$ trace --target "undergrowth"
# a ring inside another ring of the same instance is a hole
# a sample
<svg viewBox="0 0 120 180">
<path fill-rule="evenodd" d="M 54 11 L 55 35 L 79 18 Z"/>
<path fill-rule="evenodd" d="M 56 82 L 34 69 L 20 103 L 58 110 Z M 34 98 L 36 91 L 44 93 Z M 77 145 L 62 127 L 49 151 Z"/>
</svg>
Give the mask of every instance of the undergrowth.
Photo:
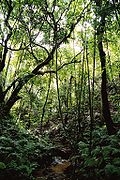
<svg viewBox="0 0 120 180">
<path fill-rule="evenodd" d="M 81 136 L 77 137 L 78 133 L 76 127 L 72 121 L 74 121 L 74 118 L 69 121 L 66 127 L 67 133 L 65 133 L 62 125 L 58 127 L 58 131 L 54 130 L 53 135 L 55 137 L 49 138 L 50 133 L 46 135 L 42 136 L 37 136 L 25 129 L 20 127 L 16 124 L 16 120 L 12 118 L 8 118 L 10 119 L 5 119 L 1 121 L 1 126 L 0 149 L 0 180 L 33 180 L 34 178 L 34 173 L 38 168 L 41 169 L 46 167 L 50 165 L 53 159 L 54 154 L 52 154 L 52 150 L 55 146 L 54 142 L 55 138 L 61 138 L 61 142 L 67 140 L 66 142 L 71 144 L 72 152 L 68 160 L 71 162 L 72 168 L 70 174 L 70 178 L 88 180 L 90 179 L 95 180 L 113 180 L 111 179 L 119 180 L 120 176 L 120 145 L 119 141 L 120 137 L 120 130 L 114 135 L 108 136 L 105 125 L 101 128 L 96 126 L 93 131 L 92 135 L 92 145 L 90 151 L 90 145 L 89 138 L 90 132 L 88 128 L 86 131 L 83 131 Z"/>
<path fill-rule="evenodd" d="M 46 162 L 47 164 L 47 158 L 45 158 L 46 154 L 48 154 L 50 149 L 54 146 L 52 144 L 47 137 L 42 138 L 38 137 L 35 136 L 28 131 L 23 128 L 19 128 L 13 120 L 9 119 L 4 119 L 1 124 L 1 128 L 0 147 L 0 179 L 12 180 L 17 179 L 24 180 L 29 179 L 33 179 L 33 178 L 32 174 L 37 167 L 40 166 L 42 167 Z"/>
<path fill-rule="evenodd" d="M 108 180 L 116 179 L 117 180 L 120 178 L 120 150 L 119 146 L 120 146 L 119 142 L 120 136 L 120 129 L 117 134 L 118 135 L 113 135 L 111 136 L 107 135 L 107 134 L 104 128 L 94 130 L 93 135 L 93 143 L 91 153 L 89 149 L 89 144 L 86 140 L 85 142 L 81 141 L 78 144 L 78 148 L 80 156 L 79 155 L 77 170 L 78 175 L 79 175 L 85 178 L 89 178 L 103 180 L 105 179 Z"/>
</svg>

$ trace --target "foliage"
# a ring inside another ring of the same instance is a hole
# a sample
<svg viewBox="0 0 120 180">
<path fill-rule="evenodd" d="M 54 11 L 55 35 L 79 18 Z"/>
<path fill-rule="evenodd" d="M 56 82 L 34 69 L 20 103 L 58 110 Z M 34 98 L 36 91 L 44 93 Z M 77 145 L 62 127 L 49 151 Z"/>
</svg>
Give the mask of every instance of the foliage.
<svg viewBox="0 0 120 180">
<path fill-rule="evenodd" d="M 21 175 L 23 179 L 32 178 L 33 173 L 37 168 L 49 165 L 55 155 L 51 154 L 53 146 L 57 141 L 55 138 L 59 139 L 57 143 L 63 144 L 71 149 L 71 162 L 73 159 L 73 176 L 77 175 L 84 179 L 92 178 L 101 180 L 103 179 L 118 178 L 120 170 L 119 145 L 119 139 L 120 133 L 119 129 L 120 103 L 119 105 L 120 93 L 119 83 L 120 79 L 120 34 L 119 30 L 120 22 L 120 2 L 109 0 L 96 0 L 92 1 L 88 0 L 28 0 L 2 0 L 0 3 L 0 131 L 1 135 L 0 140 L 0 172 L 2 176 L 16 173 L 15 179 Z"/>
<path fill-rule="evenodd" d="M 21 174 L 22 173 L 27 176 L 32 178 L 32 174 L 35 169 L 39 166 L 40 166 L 41 161 L 43 160 L 42 165 L 42 167 L 44 163 L 47 163 L 41 158 L 48 152 L 50 152 L 50 149 L 54 147 L 53 146 L 52 143 L 50 143 L 47 137 L 42 139 L 35 136 L 31 134 L 23 128 L 21 129 L 18 128 L 17 125 L 13 124 L 9 124 L 7 119 L 7 124 L 3 129 L 2 134 L 0 138 L 1 145 L 0 148 L 0 158 L 1 156 L 0 169 L 4 171 L 1 172 L 1 174 L 8 169 L 13 169 L 17 171 Z"/>
<path fill-rule="evenodd" d="M 110 179 L 113 177 L 117 179 L 119 179 L 120 175 L 120 161 L 119 152 L 120 154 L 119 145 L 120 132 L 119 130 L 116 137 L 115 135 L 109 136 L 107 135 L 104 129 L 96 129 L 94 132 L 94 139 L 91 155 L 89 153 L 89 144 L 81 141 L 78 143 L 78 147 L 80 154 L 81 160 L 82 160 L 79 165 L 79 173 L 86 177 L 93 177 L 97 179 L 102 179 L 107 178 L 105 179 Z"/>
</svg>

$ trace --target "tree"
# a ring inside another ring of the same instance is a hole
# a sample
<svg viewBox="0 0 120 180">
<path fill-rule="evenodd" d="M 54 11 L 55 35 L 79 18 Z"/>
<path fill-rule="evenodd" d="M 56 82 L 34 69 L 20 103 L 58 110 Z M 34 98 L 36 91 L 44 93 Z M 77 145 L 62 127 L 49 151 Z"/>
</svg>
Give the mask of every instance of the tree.
<svg viewBox="0 0 120 180">
<path fill-rule="evenodd" d="M 98 11 L 98 15 L 100 18 L 100 22 L 96 30 L 97 31 L 98 45 L 99 54 L 100 58 L 102 74 L 101 92 L 102 102 L 102 108 L 103 118 L 106 124 L 108 132 L 108 134 L 114 134 L 116 131 L 114 127 L 114 125 L 111 117 L 109 105 L 107 89 L 107 82 L 106 65 L 106 55 L 103 46 L 103 39 L 105 31 L 106 25 L 106 20 L 107 16 L 111 14 L 115 10 L 113 4 L 106 2 L 102 7 L 102 3 L 100 3 L 96 2 L 96 6 L 97 6 L 99 10 Z"/>
<path fill-rule="evenodd" d="M 66 1 L 51 1 L 47 2 L 47 0 L 41 1 L 21 1 L 23 2 L 8 0 L 6 1 L 2 0 L 1 3 L 1 18 L 2 16 L 1 23 L 2 23 L 1 28 L 1 36 L 2 56 L 0 63 L 0 73 L 1 77 L 0 92 L 0 117 L 8 115 L 15 102 L 20 99 L 19 92 L 28 81 L 35 76 L 39 75 L 43 75 L 48 72 L 41 71 L 45 66 L 48 68 L 51 61 L 53 60 L 55 51 L 59 48 L 61 44 L 65 43 L 71 35 L 71 34 L 84 15 L 90 3 L 84 8 L 79 10 L 74 8 L 74 4 L 77 5 L 77 2 L 72 0 L 70 2 Z M 17 52 L 24 53 L 24 57 L 22 57 L 22 61 L 26 62 L 25 57 L 29 56 L 29 57 L 34 65 L 32 71 L 29 67 L 28 74 L 23 71 L 20 75 L 20 69 L 16 69 L 18 73 L 14 74 L 16 78 L 12 78 L 10 84 L 5 87 L 4 86 L 5 71 L 9 71 L 6 67 L 8 63 L 7 58 L 8 52 L 12 52 L 13 56 Z M 40 57 L 36 54 L 44 53 L 44 57 Z M 57 40 L 57 43 L 54 41 Z"/>
<path fill-rule="evenodd" d="M 79 132 L 81 131 L 81 119 L 83 119 L 84 112 L 90 111 L 91 123 L 91 133 L 93 128 L 94 110 L 94 95 L 97 67 L 101 62 L 101 67 L 102 83 L 101 87 L 102 105 L 102 110 L 103 118 L 107 127 L 109 134 L 114 134 L 115 130 L 113 126 L 113 122 L 110 113 L 107 88 L 107 69 L 109 62 L 107 63 L 107 53 L 104 47 L 106 42 L 108 43 L 107 50 L 109 45 L 107 38 L 107 33 L 119 26 L 119 9 L 120 3 L 113 1 L 90 1 L 88 0 L 84 1 L 80 0 L 78 1 L 74 0 L 68 1 L 59 0 L 59 1 L 54 0 L 46 1 L 30 0 L 29 2 L 25 0 L 21 1 L 22 2 L 9 0 L 6 1 L 2 0 L 0 8 L 0 24 L 1 22 L 0 31 L 1 31 L 0 38 L 0 116 L 1 118 L 7 116 L 12 108 L 18 100 L 22 99 L 22 93 L 29 94 L 29 97 L 31 105 L 26 107 L 32 108 L 32 100 L 31 96 L 35 97 L 35 87 L 39 87 L 37 85 L 37 78 L 41 79 L 38 84 L 42 82 L 42 79 L 45 79 L 45 84 L 43 88 L 45 92 L 48 86 L 48 94 L 44 94 L 41 101 L 43 111 L 43 115 L 42 119 L 45 113 L 45 106 L 47 106 L 47 101 L 49 101 L 49 96 L 52 86 L 47 85 L 49 75 L 51 78 L 51 84 L 54 84 L 55 77 L 56 79 L 57 91 L 56 96 L 58 96 L 59 106 L 59 110 L 62 118 L 62 109 L 68 112 L 73 108 L 77 109 L 76 116 L 78 120 Z M 80 46 L 81 50 L 77 51 L 76 48 Z M 57 110 L 56 100 L 53 101 Z M 112 42 L 112 37 L 109 37 L 109 41 Z M 100 57 L 100 63 L 96 58 Z M 109 24 L 113 21 L 112 27 Z M 65 68 L 66 72 L 61 70 Z M 88 102 L 90 107 L 86 106 Z M 98 45 L 98 49 L 94 46 Z M 56 74 L 53 78 L 52 74 Z M 36 86 L 32 84 L 36 82 Z M 100 68 L 98 72 L 100 75 Z"/>
</svg>

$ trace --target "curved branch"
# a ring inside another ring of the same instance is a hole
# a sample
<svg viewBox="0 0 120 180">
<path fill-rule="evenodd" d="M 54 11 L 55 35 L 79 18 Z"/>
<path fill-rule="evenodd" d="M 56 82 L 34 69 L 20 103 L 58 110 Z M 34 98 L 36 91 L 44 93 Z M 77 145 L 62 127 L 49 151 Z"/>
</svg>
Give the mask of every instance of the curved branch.
<svg viewBox="0 0 120 180">
<path fill-rule="evenodd" d="M 19 92 L 26 83 L 32 78 L 38 74 L 40 69 L 46 65 L 50 64 L 49 63 L 53 58 L 53 56 L 56 50 L 56 48 L 59 48 L 62 43 L 66 42 L 67 39 L 70 38 L 71 34 L 75 28 L 76 26 L 80 21 L 83 16 L 84 12 L 88 7 L 90 3 L 84 8 L 84 9 L 79 16 L 76 21 L 76 22 L 71 25 L 69 33 L 64 36 L 58 43 L 54 45 L 50 53 L 49 53 L 47 58 L 34 69 L 33 70 L 30 74 L 25 75 L 23 78 L 19 78 L 18 84 L 17 85 L 13 91 L 10 97 L 6 103 L 5 110 L 6 113 L 10 113 L 9 112 L 11 108 L 20 97 L 18 95 Z M 62 65 L 63 67 L 66 65 Z M 61 69 L 59 66 L 59 70 Z M 72 61 L 71 63 L 73 63 Z M 66 64 L 67 66 L 67 63 Z"/>
<path fill-rule="evenodd" d="M 43 46 L 39 44 L 32 41 L 32 45 L 33 44 L 45 50 L 49 56 L 49 51 L 47 50 L 48 49 Z"/>
</svg>

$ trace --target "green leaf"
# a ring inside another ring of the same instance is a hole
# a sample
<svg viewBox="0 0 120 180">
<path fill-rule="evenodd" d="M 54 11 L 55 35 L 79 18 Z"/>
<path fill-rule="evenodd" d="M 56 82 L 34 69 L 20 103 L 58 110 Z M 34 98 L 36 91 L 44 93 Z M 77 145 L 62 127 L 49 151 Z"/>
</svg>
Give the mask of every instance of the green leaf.
<svg viewBox="0 0 120 180">
<path fill-rule="evenodd" d="M 95 167 L 97 163 L 97 159 L 94 157 L 92 158 L 90 158 L 85 161 L 84 165 L 87 167 L 87 166 L 91 167 Z"/>
<path fill-rule="evenodd" d="M 114 175 L 112 174 L 116 175 L 120 175 L 120 167 L 115 166 L 111 164 L 107 164 L 105 167 L 105 173 L 110 176 L 110 175 Z"/>
<path fill-rule="evenodd" d="M 0 163 L 0 170 L 7 168 L 6 167 L 5 163 L 1 162 Z"/>
</svg>

